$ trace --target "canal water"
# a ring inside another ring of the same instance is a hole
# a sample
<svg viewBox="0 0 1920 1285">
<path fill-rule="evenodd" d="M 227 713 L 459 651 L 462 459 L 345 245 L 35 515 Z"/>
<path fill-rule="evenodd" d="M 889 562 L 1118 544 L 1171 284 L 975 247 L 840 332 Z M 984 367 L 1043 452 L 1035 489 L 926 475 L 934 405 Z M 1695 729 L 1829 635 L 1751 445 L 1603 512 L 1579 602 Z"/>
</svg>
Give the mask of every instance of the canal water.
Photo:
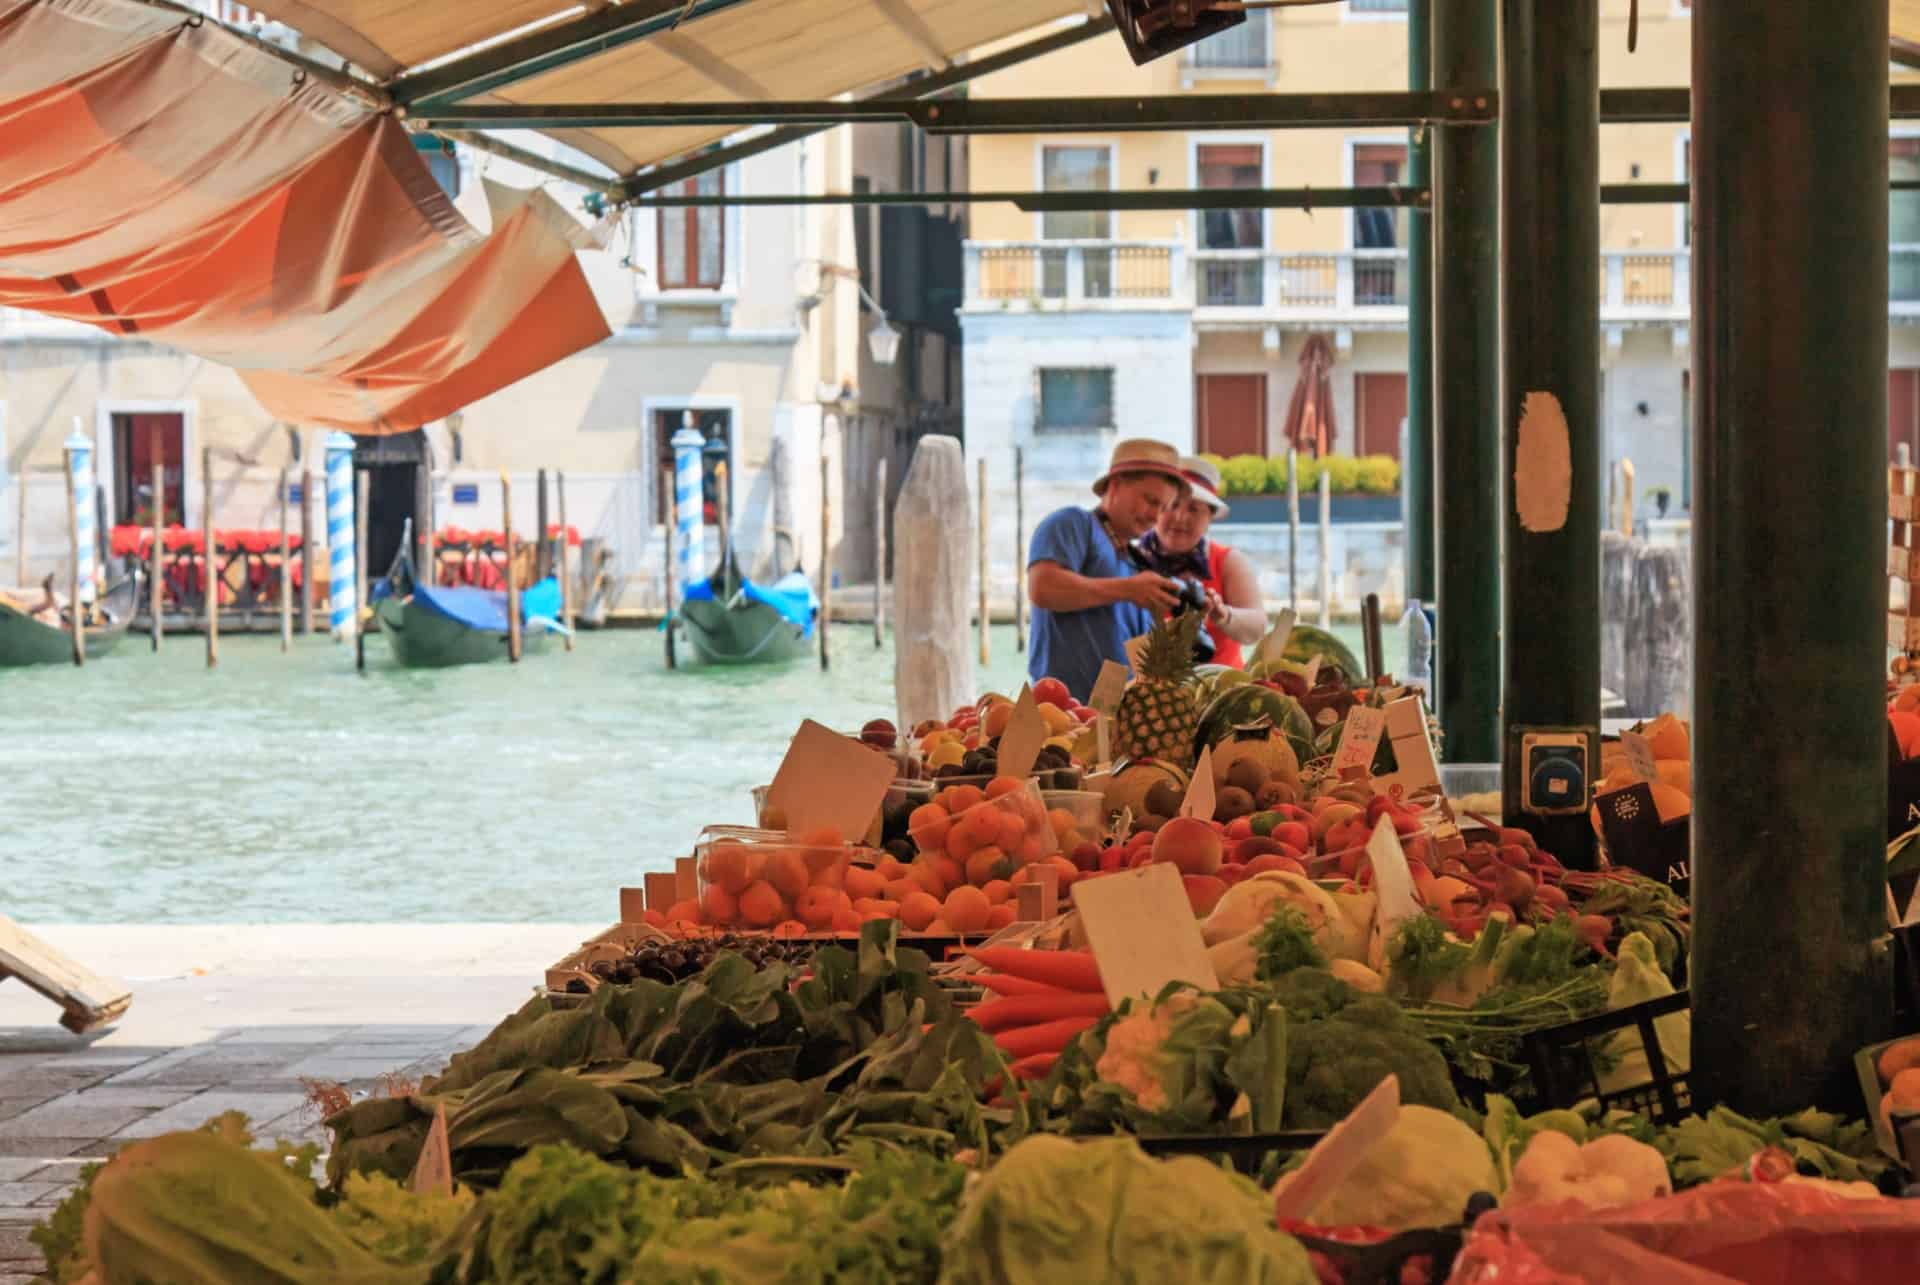
<svg viewBox="0 0 1920 1285">
<path fill-rule="evenodd" d="M 845 730 L 893 713 L 891 644 L 876 650 L 870 626 L 835 626 L 830 671 L 809 660 L 773 667 L 665 669 L 660 634 L 651 630 L 584 633 L 574 654 L 552 651 L 523 663 L 416 672 L 392 667 L 377 636 L 368 641 L 368 671 L 355 673 L 351 651 L 322 638 L 300 639 L 283 655 L 276 637 L 223 636 L 219 669 L 207 672 L 201 638 L 169 638 L 157 656 L 137 637 L 86 667 L 0 671 L 0 914 L 26 922 L 610 921 L 617 916 L 617 890 L 687 854 L 702 825 L 751 822 L 750 788 L 768 781 L 802 716 Z M 1025 666 L 1009 627 L 994 630 L 981 688 L 1017 691 Z"/>
</svg>

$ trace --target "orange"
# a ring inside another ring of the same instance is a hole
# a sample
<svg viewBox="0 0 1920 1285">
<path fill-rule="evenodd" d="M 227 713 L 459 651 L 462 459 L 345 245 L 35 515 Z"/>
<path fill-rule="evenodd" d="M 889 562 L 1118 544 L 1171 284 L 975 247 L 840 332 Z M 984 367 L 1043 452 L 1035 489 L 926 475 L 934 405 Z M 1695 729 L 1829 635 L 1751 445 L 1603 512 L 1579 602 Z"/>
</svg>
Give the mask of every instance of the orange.
<svg viewBox="0 0 1920 1285">
<path fill-rule="evenodd" d="M 1007 927 L 1015 921 L 1016 911 L 1011 903 L 1004 902 L 990 906 L 986 927 L 987 931 L 997 931 Z"/>
<path fill-rule="evenodd" d="M 784 920 L 774 926 L 771 934 L 776 937 L 802 937 L 809 931 L 809 925 L 796 920 Z"/>
<path fill-rule="evenodd" d="M 996 799 L 1008 794 L 1021 791 L 1024 787 L 1024 782 L 1019 778 L 1008 776 L 997 776 L 991 780 L 985 791 L 987 799 Z"/>
<path fill-rule="evenodd" d="M 942 848 L 946 844 L 951 817 L 947 810 L 936 803 L 928 803 L 915 808 L 910 815 L 908 824 L 909 832 L 918 848 L 924 851 Z"/>
<path fill-rule="evenodd" d="M 745 889 L 754 877 L 752 855 L 744 845 L 729 841 L 720 841 L 711 847 L 706 857 L 707 877 L 710 884 L 717 884 L 728 892 L 736 895 Z"/>
<path fill-rule="evenodd" d="M 982 807 L 961 816 L 955 824 L 955 831 L 968 836 L 967 849 L 968 853 L 982 846 L 1000 843 L 1002 835 L 1001 825 L 1004 815 L 998 808 Z"/>
<path fill-rule="evenodd" d="M 980 845 L 970 827 L 957 824 L 950 829 L 943 847 L 929 849 L 925 851 L 938 852 L 963 860 Z"/>
<path fill-rule="evenodd" d="M 985 883 L 981 889 L 991 906 L 996 906 L 1008 902 L 1013 897 L 1013 886 L 1008 878 L 996 878 Z"/>
<path fill-rule="evenodd" d="M 957 933 L 979 932 L 985 928 L 991 905 L 986 896 L 980 889 L 964 885 L 953 889 L 947 894 L 942 909 L 942 916 Z"/>
<path fill-rule="evenodd" d="M 978 850 L 968 858 L 966 866 L 966 882 L 978 886 L 984 886 L 997 879 L 1007 870 L 1011 870 L 1011 863 L 999 847 L 989 846 Z"/>
<path fill-rule="evenodd" d="M 839 934 L 858 933 L 863 920 L 860 914 L 850 907 L 844 910 L 836 911 L 831 927 L 834 932 Z"/>
<path fill-rule="evenodd" d="M 751 884 L 740 896 L 738 903 L 739 913 L 746 923 L 755 927 L 769 927 L 788 917 L 787 905 L 773 886 L 763 879 Z"/>
<path fill-rule="evenodd" d="M 800 854 L 790 849 L 780 849 L 768 853 L 762 867 L 762 878 L 768 883 L 784 898 L 791 899 L 800 895 L 808 886 L 808 871 Z"/>
<path fill-rule="evenodd" d="M 928 925 L 924 931 L 930 935 L 943 936 L 949 936 L 954 935 L 954 931 L 943 916 L 936 916 Z"/>
<path fill-rule="evenodd" d="M 880 873 L 884 880 L 891 880 L 903 877 L 907 866 L 889 853 L 875 863 L 875 869 Z"/>
<path fill-rule="evenodd" d="M 920 891 L 913 894 L 901 903 L 900 918 L 904 926 L 913 931 L 924 931 L 940 912 L 942 903 L 927 892 Z"/>
<path fill-rule="evenodd" d="M 710 884 L 703 894 L 701 906 L 706 919 L 715 925 L 728 925 L 733 923 L 739 912 L 738 901 L 726 888 L 718 884 Z"/>
<path fill-rule="evenodd" d="M 942 871 L 927 858 L 923 858 L 912 866 L 909 872 L 909 879 L 917 884 L 919 888 L 938 898 L 944 896 L 947 889 L 947 883 Z"/>
<path fill-rule="evenodd" d="M 857 899 L 878 897 L 882 892 L 887 882 L 887 878 L 874 868 L 852 863 L 845 869 L 844 888 L 849 897 Z"/>
<path fill-rule="evenodd" d="M 949 889 L 967 881 L 963 862 L 947 857 L 926 857 L 940 877 L 945 887 Z"/>
</svg>

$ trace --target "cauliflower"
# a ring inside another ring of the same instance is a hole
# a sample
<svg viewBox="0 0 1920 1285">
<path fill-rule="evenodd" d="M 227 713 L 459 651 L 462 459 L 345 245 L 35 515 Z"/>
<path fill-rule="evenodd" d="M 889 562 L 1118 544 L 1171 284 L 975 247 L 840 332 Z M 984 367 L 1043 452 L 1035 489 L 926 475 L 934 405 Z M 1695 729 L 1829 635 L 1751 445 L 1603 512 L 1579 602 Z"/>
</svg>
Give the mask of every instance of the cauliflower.
<svg viewBox="0 0 1920 1285">
<path fill-rule="evenodd" d="M 1178 991 L 1153 1004 L 1135 1003 L 1107 1029 L 1103 1049 L 1094 1067 L 1098 1078 L 1126 1091 L 1143 1110 L 1158 1112 L 1183 1103 L 1193 1090 L 1206 1088 L 1195 1065 L 1194 1052 L 1209 1048 L 1225 1048 L 1233 1037 L 1234 1015 L 1217 1001 L 1191 991 Z"/>
<path fill-rule="evenodd" d="M 1671 1193 L 1672 1185 L 1665 1160 L 1655 1148 L 1622 1135 L 1606 1135 L 1583 1144 L 1558 1131 L 1546 1129 L 1534 1135 L 1513 1170 L 1512 1181 L 1503 1203 L 1511 1207 L 1572 1201 L 1594 1209 L 1634 1204 Z"/>
</svg>

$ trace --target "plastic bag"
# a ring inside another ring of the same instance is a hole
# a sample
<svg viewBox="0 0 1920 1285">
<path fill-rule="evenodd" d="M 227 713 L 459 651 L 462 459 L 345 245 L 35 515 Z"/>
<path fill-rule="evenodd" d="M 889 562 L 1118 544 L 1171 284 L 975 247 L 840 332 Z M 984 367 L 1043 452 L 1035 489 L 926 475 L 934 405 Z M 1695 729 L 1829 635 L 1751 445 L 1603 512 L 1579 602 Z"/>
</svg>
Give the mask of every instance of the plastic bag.
<svg viewBox="0 0 1920 1285">
<path fill-rule="evenodd" d="M 1676 1285 L 1880 1285 L 1883 1281 L 1911 1279 L 1920 1255 L 1920 1200 L 1850 1199 L 1806 1184 L 1722 1181 L 1633 1206 L 1593 1211 L 1573 1202 L 1486 1214 L 1473 1226 L 1449 1279 L 1452 1285 Z"/>
</svg>

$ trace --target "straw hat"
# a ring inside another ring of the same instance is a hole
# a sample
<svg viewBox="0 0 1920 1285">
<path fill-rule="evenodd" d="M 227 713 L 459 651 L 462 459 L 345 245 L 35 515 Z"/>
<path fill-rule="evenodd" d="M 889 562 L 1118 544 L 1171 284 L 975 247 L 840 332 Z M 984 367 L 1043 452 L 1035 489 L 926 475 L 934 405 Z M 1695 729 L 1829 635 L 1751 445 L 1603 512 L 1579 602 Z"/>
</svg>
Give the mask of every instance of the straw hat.
<svg viewBox="0 0 1920 1285">
<path fill-rule="evenodd" d="M 1229 506 L 1221 497 L 1221 476 L 1216 465 L 1201 456 L 1182 457 L 1181 466 L 1184 474 L 1195 495 L 1211 507 L 1216 518 L 1223 517 L 1229 512 Z"/>
<path fill-rule="evenodd" d="M 1183 485 L 1189 485 L 1178 450 L 1169 445 L 1152 439 L 1135 438 L 1119 440 L 1115 445 L 1107 471 L 1093 482 L 1092 489 L 1096 495 L 1104 495 L 1110 480 L 1118 476 L 1145 473 L 1158 474 Z"/>
</svg>

